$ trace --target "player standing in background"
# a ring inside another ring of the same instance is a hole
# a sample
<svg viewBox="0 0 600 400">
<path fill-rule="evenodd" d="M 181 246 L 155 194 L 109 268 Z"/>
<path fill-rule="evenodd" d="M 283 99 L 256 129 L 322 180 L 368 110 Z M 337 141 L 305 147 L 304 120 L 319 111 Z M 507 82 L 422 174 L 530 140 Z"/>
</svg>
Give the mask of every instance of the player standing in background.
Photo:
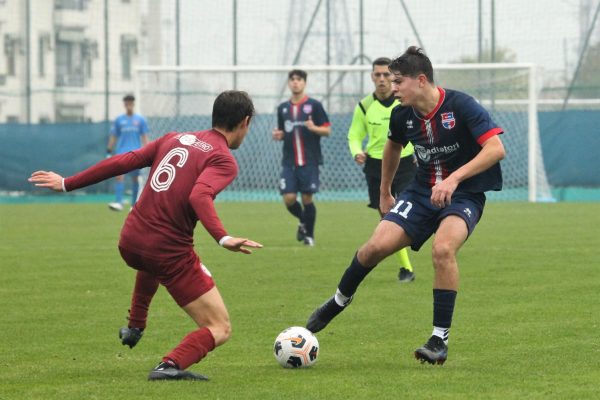
<svg viewBox="0 0 600 400">
<path fill-rule="evenodd" d="M 54 172 L 38 171 L 33 173 L 29 180 L 38 186 L 60 191 L 72 191 L 139 168 L 151 166 L 149 181 L 136 206 L 128 215 L 121 233 L 119 248 L 122 257 L 129 266 L 137 270 L 128 327 L 121 329 L 119 335 L 124 345 L 134 347 L 141 338 L 145 328 L 149 305 L 160 284 L 164 285 L 176 302 L 192 318 L 199 328 L 186 336 L 149 374 L 149 380 L 207 380 L 205 376 L 186 371 L 187 367 L 201 360 L 209 352 L 229 339 L 231 327 L 227 310 L 210 274 L 194 251 L 193 232 L 198 219 L 217 242 L 227 250 L 249 254 L 249 248 L 261 248 L 261 244 L 248 239 L 229 236 L 217 215 L 213 202 L 215 196 L 233 181 L 238 171 L 237 164 L 229 149 L 237 149 L 246 136 L 254 110 L 253 102 L 245 92 L 227 91 L 220 94 L 214 102 L 212 117 L 213 129 L 206 131 L 168 134 L 142 148 L 107 159 L 71 177 L 63 178 Z"/>
<path fill-rule="evenodd" d="M 387 213 L 370 238 L 358 251 L 342 277 L 335 295 L 314 311 L 307 321 L 307 328 L 313 332 L 320 331 L 349 304 L 360 283 L 379 262 L 396 251 L 410 245 L 416 252 L 433 233 L 432 259 L 434 268 L 433 295 L 433 332 L 427 343 L 415 351 L 415 357 L 423 362 L 443 364 L 447 357 L 447 344 L 459 282 L 459 272 L 456 258 L 457 252 L 473 231 L 482 214 L 486 199 L 484 191 L 502 189 L 502 176 L 499 161 L 504 158 L 505 151 L 499 136 L 503 131 L 498 127 L 484 108 L 471 97 L 461 92 L 435 86 L 431 62 L 422 49 L 412 46 L 401 56 L 393 61 L 389 68 L 393 75 L 392 88 L 394 95 L 402 103 L 392 111 L 389 138 L 384 148 L 380 205 L 382 211 Z M 418 171 L 414 182 L 395 199 L 390 190 L 403 147 L 410 141 L 414 146 L 418 161 Z"/>
<path fill-rule="evenodd" d="M 114 150 L 115 155 L 126 153 L 130 151 L 136 150 L 148 143 L 148 134 L 149 130 L 145 118 L 139 114 L 134 113 L 134 107 L 135 99 L 133 95 L 129 94 L 124 97 L 123 100 L 126 112 L 117 117 L 112 126 L 107 147 L 107 157 L 110 157 Z M 123 197 L 125 189 L 124 175 L 120 175 L 115 178 L 115 201 L 108 204 L 109 208 L 115 211 L 119 211 L 123 210 Z M 132 179 L 132 193 L 131 206 L 133 206 L 137 200 L 140 183 L 139 184 L 140 170 L 134 170 L 128 174 Z"/>
<path fill-rule="evenodd" d="M 272 132 L 273 140 L 283 140 L 283 147 L 282 170 L 280 178 L 280 192 L 287 210 L 299 220 L 296 238 L 308 246 L 314 246 L 314 230 L 316 218 L 316 208 L 313 201 L 313 195 L 319 191 L 319 166 L 323 163 L 320 142 L 321 137 L 330 135 L 331 125 L 322 104 L 318 101 L 305 95 L 307 73 L 302 70 L 291 70 L 288 75 L 288 86 L 292 94 L 291 99 L 280 104 L 277 111 L 278 125 Z M 302 205 L 297 201 L 297 192 L 301 193 Z"/>
<path fill-rule="evenodd" d="M 369 200 L 368 207 L 375 209 L 383 216 L 379 208 L 381 173 L 383 151 L 389 129 L 390 115 L 394 107 L 400 104 L 392 94 L 391 81 L 391 74 L 389 70 L 391 59 L 384 57 L 379 57 L 372 64 L 371 78 L 375 86 L 375 91 L 361 100 L 355 108 L 351 125 L 348 134 L 348 140 L 350 151 L 356 163 L 363 166 L 368 188 Z M 400 164 L 392 182 L 391 194 L 395 197 L 406 188 L 413 179 L 416 171 L 416 164 L 413 145 L 409 142 L 402 150 Z M 400 282 L 412 282 L 415 278 L 412 265 L 408 256 L 408 250 L 404 248 L 395 253 L 400 266 L 398 277 Z M 367 145 L 363 151 L 363 140 L 368 137 Z"/>
</svg>

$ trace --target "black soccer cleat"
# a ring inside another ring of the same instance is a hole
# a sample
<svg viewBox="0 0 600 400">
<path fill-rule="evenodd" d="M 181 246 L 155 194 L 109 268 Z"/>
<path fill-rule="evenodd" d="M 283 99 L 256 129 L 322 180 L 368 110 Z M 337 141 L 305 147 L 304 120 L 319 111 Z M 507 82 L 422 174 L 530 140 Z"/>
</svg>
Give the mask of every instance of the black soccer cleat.
<svg viewBox="0 0 600 400">
<path fill-rule="evenodd" d="M 165 362 L 161 362 L 149 373 L 148 380 L 152 381 L 169 380 L 185 380 L 206 381 L 210 379 L 203 375 L 194 373 L 189 371 L 179 369 L 170 364 Z"/>
<path fill-rule="evenodd" d="M 437 336 L 431 336 L 427 343 L 421 347 L 415 350 L 414 354 L 416 359 L 422 363 L 427 362 L 433 364 L 443 365 L 447 358 L 448 348 L 443 339 Z"/>
<path fill-rule="evenodd" d="M 296 237 L 297 241 L 303 241 L 305 238 L 307 234 L 307 232 L 304 224 L 299 222 L 296 234 Z"/>
<path fill-rule="evenodd" d="M 401 267 L 398 274 L 398 278 L 400 283 L 407 283 L 411 282 L 415 280 L 415 273 L 403 267 Z"/>
<path fill-rule="evenodd" d="M 131 348 L 133 348 L 143 336 L 143 329 L 137 328 L 122 327 L 119 331 L 119 337 L 123 345 L 127 345 Z"/>
<path fill-rule="evenodd" d="M 326 327 L 332 319 L 336 317 L 340 313 L 351 303 L 352 297 L 348 300 L 344 306 L 339 306 L 335 300 L 335 296 L 333 296 L 325 302 L 312 313 L 307 321 L 306 328 L 313 333 L 317 333 Z"/>
</svg>

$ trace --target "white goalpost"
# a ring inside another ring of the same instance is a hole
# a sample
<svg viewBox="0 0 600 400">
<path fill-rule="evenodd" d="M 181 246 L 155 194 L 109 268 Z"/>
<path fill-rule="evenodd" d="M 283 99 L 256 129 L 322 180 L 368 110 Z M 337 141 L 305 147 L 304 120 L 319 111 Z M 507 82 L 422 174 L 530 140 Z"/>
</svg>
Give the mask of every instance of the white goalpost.
<svg viewBox="0 0 600 400">
<path fill-rule="evenodd" d="M 293 69 L 304 69 L 308 74 L 306 93 L 324 103 L 333 127 L 332 135 L 322 141 L 324 161 L 321 171 L 322 186 L 319 196 L 322 200 L 359 200 L 365 196 L 366 188 L 362 172 L 350 158 L 346 140 L 346 136 L 354 108 L 358 101 L 374 90 L 370 77 L 371 65 L 300 65 L 266 66 L 250 65 L 246 66 L 141 66 L 136 69 L 136 96 L 139 110 L 148 120 L 152 136 L 157 137 L 169 131 L 190 131 L 210 128 L 210 116 L 214 97 L 223 90 L 236 89 L 248 91 L 258 111 L 245 144 L 234 153 L 240 165 L 240 175 L 223 197 L 234 200 L 278 200 L 277 181 L 280 167 L 281 151 L 280 144 L 272 141 L 270 132 L 276 124 L 275 110 L 278 104 L 290 96 L 286 85 L 288 72 Z M 490 199 L 535 202 L 553 200 L 543 161 L 537 112 L 539 86 L 537 65 L 528 63 L 510 63 L 478 64 L 434 64 L 435 83 L 443 87 L 464 91 L 482 103 L 505 132 L 502 139 L 507 149 L 507 157 L 502 162 L 504 181 L 504 191 L 487 193 Z"/>
</svg>

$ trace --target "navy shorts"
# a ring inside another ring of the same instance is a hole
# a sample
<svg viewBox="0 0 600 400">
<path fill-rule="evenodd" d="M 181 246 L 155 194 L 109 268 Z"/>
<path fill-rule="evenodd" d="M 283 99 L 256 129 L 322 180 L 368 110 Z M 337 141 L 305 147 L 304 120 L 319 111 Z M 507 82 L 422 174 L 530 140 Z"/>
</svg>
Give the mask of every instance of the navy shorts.
<svg viewBox="0 0 600 400">
<path fill-rule="evenodd" d="M 411 248 L 416 251 L 436 232 L 442 220 L 449 215 L 456 215 L 463 219 L 467 226 L 469 236 L 473 231 L 483 212 L 486 198 L 484 193 L 454 192 L 451 204 L 443 208 L 434 207 L 430 202 L 431 190 L 425 190 L 413 184 L 396 199 L 395 205 L 382 219 L 394 222 L 403 228 L 412 241 Z"/>
<path fill-rule="evenodd" d="M 280 194 L 293 193 L 317 193 L 319 189 L 319 166 L 315 165 L 305 165 L 307 166 L 293 167 L 284 166 L 281 173 L 279 184 Z"/>
</svg>

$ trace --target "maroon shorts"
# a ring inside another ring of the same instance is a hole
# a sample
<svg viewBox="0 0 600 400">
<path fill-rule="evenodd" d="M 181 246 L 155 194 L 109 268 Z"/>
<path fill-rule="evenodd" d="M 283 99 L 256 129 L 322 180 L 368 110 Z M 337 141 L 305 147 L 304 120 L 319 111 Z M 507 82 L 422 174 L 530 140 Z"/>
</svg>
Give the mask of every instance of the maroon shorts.
<svg viewBox="0 0 600 400">
<path fill-rule="evenodd" d="M 215 284 L 209 272 L 201 263 L 199 258 L 192 249 L 187 255 L 182 257 L 163 259 L 146 256 L 131 252 L 119 246 L 119 250 L 124 261 L 132 268 L 146 272 L 154 276 L 167 290 L 180 307 L 184 306 L 195 300 L 213 288 Z"/>
</svg>

